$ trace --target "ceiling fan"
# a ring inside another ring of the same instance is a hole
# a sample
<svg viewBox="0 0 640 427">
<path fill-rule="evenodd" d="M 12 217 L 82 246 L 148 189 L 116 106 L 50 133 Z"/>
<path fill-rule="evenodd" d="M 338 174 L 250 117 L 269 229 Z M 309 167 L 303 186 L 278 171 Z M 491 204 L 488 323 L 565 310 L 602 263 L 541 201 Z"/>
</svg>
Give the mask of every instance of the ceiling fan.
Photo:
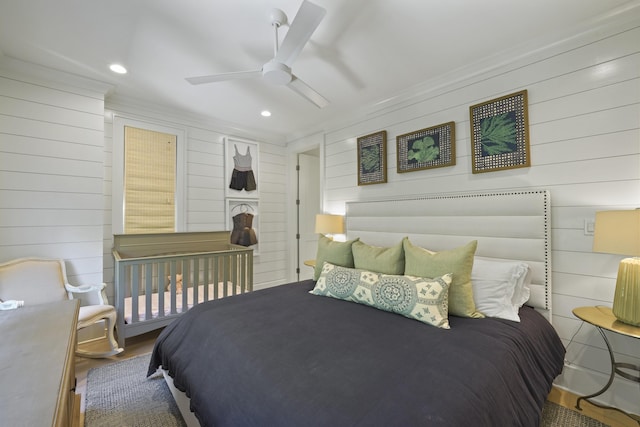
<svg viewBox="0 0 640 427">
<path fill-rule="evenodd" d="M 275 39 L 274 48 L 274 58 L 263 65 L 261 69 L 185 78 L 187 81 L 194 85 L 237 79 L 244 79 L 261 77 L 269 83 L 276 85 L 285 85 L 320 108 L 324 107 L 329 104 L 328 100 L 292 73 L 291 66 L 324 17 L 326 10 L 308 1 L 304 0 L 279 47 L 278 28 L 287 24 L 287 16 L 281 9 L 273 9 L 270 14 L 271 23 L 274 28 Z"/>
</svg>

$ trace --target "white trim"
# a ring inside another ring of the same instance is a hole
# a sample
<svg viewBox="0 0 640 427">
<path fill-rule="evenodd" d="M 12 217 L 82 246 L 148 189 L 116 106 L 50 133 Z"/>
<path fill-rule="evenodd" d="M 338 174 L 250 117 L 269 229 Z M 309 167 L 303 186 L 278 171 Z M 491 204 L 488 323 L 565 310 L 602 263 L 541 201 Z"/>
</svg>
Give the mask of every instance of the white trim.
<svg viewBox="0 0 640 427">
<path fill-rule="evenodd" d="M 38 64 L 24 61 L 7 56 L 3 56 L 0 52 L 0 74 L 8 78 L 39 85 L 48 86 L 54 83 L 56 88 L 92 98 L 100 99 L 104 100 L 105 95 L 113 91 L 115 87 L 112 84 L 73 74 L 51 68 Z"/>
</svg>

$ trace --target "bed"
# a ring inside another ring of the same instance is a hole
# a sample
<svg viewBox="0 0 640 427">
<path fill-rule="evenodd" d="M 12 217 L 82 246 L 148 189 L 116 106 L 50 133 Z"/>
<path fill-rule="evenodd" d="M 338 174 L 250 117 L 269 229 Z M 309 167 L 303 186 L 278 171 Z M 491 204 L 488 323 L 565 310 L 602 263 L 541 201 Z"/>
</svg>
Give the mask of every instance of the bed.
<svg viewBox="0 0 640 427">
<path fill-rule="evenodd" d="M 207 232 L 194 232 L 114 235 L 113 253 L 115 262 L 114 277 L 118 343 L 120 347 L 124 347 L 125 339 L 164 327 L 197 304 L 253 291 L 253 248 L 229 244 L 229 231 L 211 231 Z"/>
<path fill-rule="evenodd" d="M 403 247 L 405 275 L 366 271 L 359 266 L 342 266 L 319 247 L 318 259 L 324 260 L 317 279 L 293 283 L 197 305 L 162 331 L 155 344 L 148 371 L 150 376 L 160 367 L 189 425 L 216 426 L 387 426 L 392 425 L 459 426 L 539 426 L 541 410 L 554 378 L 562 371 L 565 349 L 551 324 L 550 235 L 550 195 L 544 190 L 430 196 L 347 203 L 347 243 L 351 242 L 354 259 L 360 259 L 352 242 L 361 241 L 369 245 L 365 250 L 382 250 L 388 255 L 391 248 Z M 416 251 L 430 250 L 427 256 L 447 256 L 469 246 L 475 251 L 465 250 L 465 260 L 471 255 L 477 288 L 491 282 L 475 270 L 484 264 L 526 265 L 526 300 L 517 306 L 517 319 L 507 319 L 512 313 L 481 317 L 455 313 L 459 308 L 452 277 L 463 278 L 462 272 L 427 278 L 407 274 Z M 340 282 L 345 277 L 359 277 L 361 281 L 386 280 L 427 284 L 437 298 L 417 300 L 437 311 L 421 318 L 417 311 L 403 311 L 368 303 L 361 283 L 342 296 L 326 291 L 351 287 L 352 279 Z M 396 264 L 375 258 L 381 271 Z M 445 306 L 445 320 L 437 316 Z"/>
</svg>

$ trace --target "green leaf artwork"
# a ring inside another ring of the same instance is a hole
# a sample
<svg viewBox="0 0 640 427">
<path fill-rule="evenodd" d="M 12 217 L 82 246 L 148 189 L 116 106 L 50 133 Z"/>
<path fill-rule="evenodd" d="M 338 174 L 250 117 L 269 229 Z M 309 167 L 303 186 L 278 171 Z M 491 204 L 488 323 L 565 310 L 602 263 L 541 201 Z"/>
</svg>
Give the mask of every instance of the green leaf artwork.
<svg viewBox="0 0 640 427">
<path fill-rule="evenodd" d="M 361 151 L 361 162 L 362 168 L 364 173 L 368 173 L 375 172 L 381 168 L 380 149 L 378 145 L 373 145 L 368 147 L 363 147 Z"/>
<path fill-rule="evenodd" d="M 480 120 L 480 128 L 482 151 L 482 155 L 487 156 L 515 152 L 517 149 L 516 137 L 517 133 L 516 128 L 516 117 L 514 111 L 509 112 L 486 118 Z"/>
<path fill-rule="evenodd" d="M 407 159 L 422 163 L 436 160 L 440 154 L 440 149 L 433 137 L 429 136 L 425 136 L 424 138 L 418 140 L 414 140 L 411 145 L 411 149 L 407 151 Z"/>
</svg>

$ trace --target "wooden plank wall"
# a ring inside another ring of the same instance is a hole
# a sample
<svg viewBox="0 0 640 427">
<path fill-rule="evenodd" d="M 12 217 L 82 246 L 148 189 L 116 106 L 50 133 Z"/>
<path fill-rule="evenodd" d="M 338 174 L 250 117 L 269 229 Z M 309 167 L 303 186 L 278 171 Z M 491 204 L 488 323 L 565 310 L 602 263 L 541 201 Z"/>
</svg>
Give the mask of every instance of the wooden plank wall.
<svg viewBox="0 0 640 427">
<path fill-rule="evenodd" d="M 27 256 L 59 257 L 66 259 L 70 283 L 77 284 L 108 282 L 108 296 L 113 297 L 113 271 L 111 213 L 112 181 L 112 118 L 115 113 L 185 129 L 187 137 L 186 176 L 187 196 L 186 231 L 222 230 L 225 224 L 224 189 L 227 179 L 224 175 L 223 137 L 229 134 L 227 128 L 210 123 L 201 118 L 186 117 L 182 112 L 154 110 L 133 102 L 113 103 L 106 110 L 104 96 L 108 89 L 107 85 L 89 83 L 65 74 L 42 69 L 32 64 L 6 64 L 3 60 L 0 64 L 0 261 Z M 285 212 L 286 193 L 286 160 L 284 142 L 260 142 L 260 256 L 255 258 L 254 281 L 256 289 L 285 282 L 286 258 Z M 255 135 L 235 135 L 247 139 Z"/>
<path fill-rule="evenodd" d="M 0 67 L 0 261 L 31 256 L 65 259 L 68 279 L 74 285 L 102 282 L 103 178 L 102 174 L 103 152 L 103 88 L 87 89 L 46 80 L 18 72 L 12 67 Z"/>
<path fill-rule="evenodd" d="M 597 210 L 634 208 L 640 206 L 640 43 L 640 19 L 637 7 L 634 15 L 624 14 L 588 32 L 530 53 L 519 52 L 512 58 L 494 58 L 501 66 L 452 72 L 444 81 L 433 81 L 415 88 L 414 94 L 402 96 L 373 110 L 355 112 L 352 119 L 324 128 L 324 207 L 327 212 L 344 213 L 346 201 L 385 198 L 393 196 L 490 190 L 539 188 L 550 190 L 552 207 L 553 323 L 568 348 L 566 369 L 556 383 L 579 394 L 595 392 L 606 382 L 610 370 L 607 350 L 595 329 L 578 321 L 571 313 L 572 308 L 587 305 L 612 305 L 619 256 L 592 253 L 592 235 L 584 235 L 584 220 L 593 220 Z M 469 106 L 524 89 L 528 91 L 532 167 L 477 175 L 471 174 Z M 396 136 L 455 120 L 457 161 L 455 166 L 401 174 L 396 173 Z M 388 184 L 357 186 L 356 138 L 384 129 L 388 135 Z M 604 401 L 638 413 L 638 385 L 619 378 L 614 384 L 614 392 L 603 396 Z M 640 341 L 611 335 L 619 359 L 640 365 Z M 292 146 L 305 144 L 302 138 L 291 142 Z"/>
<path fill-rule="evenodd" d="M 185 130 L 187 147 L 186 152 L 186 231 L 210 231 L 223 230 L 225 226 L 225 187 L 228 183 L 224 170 L 224 151 L 223 136 L 229 136 L 223 129 L 175 110 L 159 111 L 118 99 L 114 100 L 108 99 L 106 105 L 104 120 L 104 233 L 103 238 L 104 280 L 113 288 L 114 261 L 112 256 L 113 240 L 111 209 L 112 184 L 113 116 L 118 115 L 142 121 L 147 121 Z M 260 254 L 254 257 L 254 290 L 286 282 L 286 238 L 285 234 L 286 170 L 285 145 L 258 140 L 260 150 L 259 161 Z M 248 139 L 246 135 L 233 136 Z"/>
</svg>

